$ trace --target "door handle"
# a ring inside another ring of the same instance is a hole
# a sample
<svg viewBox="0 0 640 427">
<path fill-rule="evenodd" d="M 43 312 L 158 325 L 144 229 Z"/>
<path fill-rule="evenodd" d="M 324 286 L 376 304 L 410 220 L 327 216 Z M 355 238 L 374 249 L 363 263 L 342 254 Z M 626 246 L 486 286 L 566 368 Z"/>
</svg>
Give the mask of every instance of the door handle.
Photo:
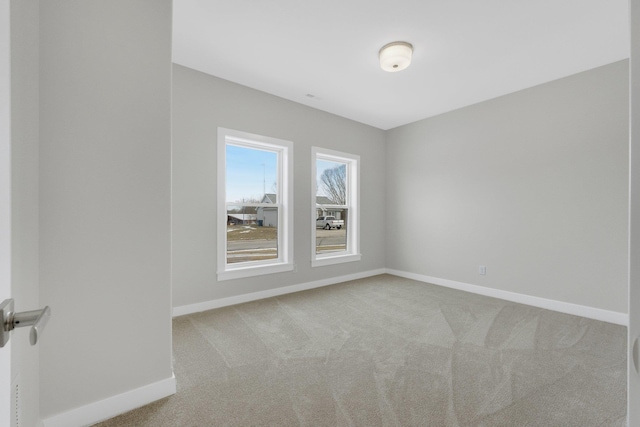
<svg viewBox="0 0 640 427">
<path fill-rule="evenodd" d="M 30 341 L 31 345 L 35 345 L 42 333 L 50 317 L 51 313 L 49 306 L 45 306 L 43 309 L 23 312 L 19 313 L 14 312 L 14 299 L 6 299 L 0 306 L 0 347 L 3 347 L 9 340 L 11 331 L 18 327 L 22 327 L 31 326 L 30 337 Z"/>
</svg>

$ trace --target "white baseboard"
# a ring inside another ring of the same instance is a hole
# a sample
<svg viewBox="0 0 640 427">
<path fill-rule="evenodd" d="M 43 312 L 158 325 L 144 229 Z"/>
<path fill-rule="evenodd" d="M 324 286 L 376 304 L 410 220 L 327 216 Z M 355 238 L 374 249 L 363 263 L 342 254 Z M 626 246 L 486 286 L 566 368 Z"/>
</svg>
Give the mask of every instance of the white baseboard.
<svg viewBox="0 0 640 427">
<path fill-rule="evenodd" d="M 491 288 L 460 282 L 391 269 L 386 269 L 387 273 L 393 275 L 432 284 L 478 294 L 527 305 L 593 319 L 624 326 L 628 326 L 629 320 L 628 314 L 606 310 L 564 302 L 532 296 Z"/>
<path fill-rule="evenodd" d="M 130 391 L 65 412 L 43 419 L 42 422 L 43 427 L 80 427 L 92 425 L 153 402 L 176 393 L 176 382 L 175 377 L 173 374 L 171 377 Z"/>
<path fill-rule="evenodd" d="M 386 269 L 379 269 L 330 278 L 294 285 L 277 288 L 235 296 L 175 307 L 173 309 L 173 316 L 175 317 L 204 311 L 238 304 L 282 295 L 321 287 L 358 279 L 369 277 L 386 273 Z"/>
</svg>

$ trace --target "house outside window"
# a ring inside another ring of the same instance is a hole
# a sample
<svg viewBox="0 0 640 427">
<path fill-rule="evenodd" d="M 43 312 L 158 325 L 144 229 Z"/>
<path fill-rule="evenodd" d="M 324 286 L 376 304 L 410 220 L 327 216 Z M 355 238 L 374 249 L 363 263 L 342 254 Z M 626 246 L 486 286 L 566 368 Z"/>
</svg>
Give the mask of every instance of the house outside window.
<svg viewBox="0 0 640 427">
<path fill-rule="evenodd" d="M 312 266 L 321 266 L 361 260 L 359 239 L 359 156 L 318 147 L 312 147 L 312 193 L 315 197 L 312 209 Z"/>
<path fill-rule="evenodd" d="M 259 226 L 274 227 L 277 223 L 278 214 L 277 216 L 278 211 L 277 207 L 269 206 L 261 206 L 257 208 L 257 221 Z M 265 194 L 261 202 L 265 204 L 276 204 L 277 196 L 271 193 L 272 194 Z"/>
<path fill-rule="evenodd" d="M 223 128 L 218 128 L 218 281 L 293 270 L 293 220 L 292 209 L 293 192 L 291 182 L 293 144 L 289 141 Z"/>
</svg>

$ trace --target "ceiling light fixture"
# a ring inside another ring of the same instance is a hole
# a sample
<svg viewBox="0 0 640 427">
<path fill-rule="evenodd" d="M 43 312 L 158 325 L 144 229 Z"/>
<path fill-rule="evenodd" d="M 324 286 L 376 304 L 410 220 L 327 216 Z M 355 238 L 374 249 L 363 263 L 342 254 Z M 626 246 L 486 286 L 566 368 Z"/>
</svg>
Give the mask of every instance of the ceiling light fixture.
<svg viewBox="0 0 640 427">
<path fill-rule="evenodd" d="M 411 62 L 413 46 L 409 43 L 399 41 L 390 43 L 382 47 L 379 52 L 380 65 L 383 70 L 389 72 L 395 72 L 403 70 L 409 66 Z"/>
</svg>

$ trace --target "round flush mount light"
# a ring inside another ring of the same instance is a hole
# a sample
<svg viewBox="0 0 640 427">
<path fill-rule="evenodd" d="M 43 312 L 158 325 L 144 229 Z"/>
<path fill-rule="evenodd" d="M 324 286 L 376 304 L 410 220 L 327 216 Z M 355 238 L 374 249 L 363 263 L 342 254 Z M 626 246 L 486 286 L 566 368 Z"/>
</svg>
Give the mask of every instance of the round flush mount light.
<svg viewBox="0 0 640 427">
<path fill-rule="evenodd" d="M 409 66 L 411 62 L 413 46 L 409 43 L 399 41 L 390 43 L 382 47 L 379 52 L 380 65 L 383 70 L 389 72 L 395 72 L 403 70 Z"/>
</svg>

